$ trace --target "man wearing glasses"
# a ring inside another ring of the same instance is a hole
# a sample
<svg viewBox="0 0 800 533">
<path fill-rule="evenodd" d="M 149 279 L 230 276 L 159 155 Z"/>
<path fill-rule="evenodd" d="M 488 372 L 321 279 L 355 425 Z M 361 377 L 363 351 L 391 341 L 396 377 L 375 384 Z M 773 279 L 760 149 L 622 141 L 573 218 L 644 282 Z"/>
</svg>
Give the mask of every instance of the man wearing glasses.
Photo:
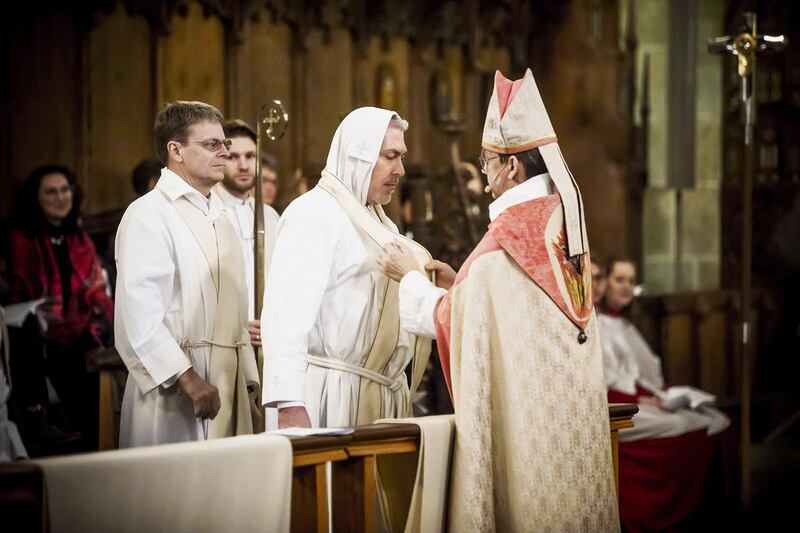
<svg viewBox="0 0 800 533">
<path fill-rule="evenodd" d="M 125 447 L 208 439 L 252 433 L 251 398 L 246 388 L 259 385 L 257 368 L 247 331 L 247 301 L 243 256 L 233 227 L 225 216 L 218 196 L 210 194 L 212 187 L 223 180 L 231 141 L 224 138 L 222 113 L 204 102 L 178 102 L 166 106 L 156 117 L 154 132 L 158 156 L 164 167 L 155 189 L 132 203 L 125 212 L 117 233 L 116 256 L 118 271 L 115 314 L 115 337 L 117 348 L 129 371 L 121 415 L 120 446 Z"/>
<path fill-rule="evenodd" d="M 219 196 L 225 209 L 225 213 L 232 225 L 239 239 L 245 261 L 245 275 L 248 293 L 248 316 L 251 320 L 251 341 L 254 346 L 260 346 L 259 322 L 254 315 L 254 292 L 253 288 L 254 264 L 254 210 L 255 202 L 252 194 L 255 182 L 256 145 L 257 137 L 255 131 L 244 121 L 238 119 L 226 122 L 223 126 L 226 136 L 231 142 L 223 181 L 213 187 L 213 193 Z M 278 212 L 269 205 L 263 205 L 265 231 L 264 240 L 265 272 L 271 257 L 279 220 Z"/>
</svg>

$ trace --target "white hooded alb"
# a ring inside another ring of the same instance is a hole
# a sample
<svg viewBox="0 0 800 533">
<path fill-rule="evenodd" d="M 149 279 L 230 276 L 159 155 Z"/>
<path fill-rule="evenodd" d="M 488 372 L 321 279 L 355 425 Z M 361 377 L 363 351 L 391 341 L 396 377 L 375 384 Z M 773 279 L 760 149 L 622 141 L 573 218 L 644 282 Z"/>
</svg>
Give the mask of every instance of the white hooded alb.
<svg viewBox="0 0 800 533">
<path fill-rule="evenodd" d="M 305 402 L 313 427 L 354 426 L 359 380 L 356 374 L 306 364 L 306 356 L 337 359 L 351 365 L 363 365 L 378 327 L 379 312 L 385 294 L 377 289 L 385 285 L 385 279 L 367 246 L 364 235 L 357 230 L 340 205 L 329 193 L 316 187 L 291 203 L 282 215 L 266 285 L 262 321 L 262 334 L 265 358 L 263 388 L 264 405 L 273 406 L 289 402 Z M 362 205 L 366 205 L 370 179 L 389 123 L 396 112 L 377 108 L 359 108 L 350 113 L 339 126 L 332 141 L 325 170 L 341 180 Z M 395 353 L 385 372 L 389 376 L 401 372 L 413 355 L 414 336 L 401 331 Z"/>
</svg>

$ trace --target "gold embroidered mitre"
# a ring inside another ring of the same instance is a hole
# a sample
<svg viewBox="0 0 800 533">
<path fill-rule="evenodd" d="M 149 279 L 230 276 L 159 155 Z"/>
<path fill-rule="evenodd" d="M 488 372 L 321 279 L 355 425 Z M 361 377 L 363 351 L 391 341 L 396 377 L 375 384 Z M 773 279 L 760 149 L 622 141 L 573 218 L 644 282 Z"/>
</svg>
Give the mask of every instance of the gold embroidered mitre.
<svg viewBox="0 0 800 533">
<path fill-rule="evenodd" d="M 494 89 L 490 100 L 484 127 L 482 142 L 482 149 L 499 154 L 512 155 L 538 148 L 563 204 L 568 250 L 570 258 L 588 251 L 583 204 L 579 189 L 563 158 L 553 127 L 530 69 L 526 69 L 524 77 L 514 82 L 504 77 L 500 71 L 496 71 Z"/>
<path fill-rule="evenodd" d="M 530 69 L 526 69 L 525 77 L 515 81 L 507 80 L 499 70 L 495 75 L 495 85 L 488 109 L 483 132 L 482 148 L 500 154 L 514 154 L 533 149 L 557 141 L 556 136 Z"/>
</svg>

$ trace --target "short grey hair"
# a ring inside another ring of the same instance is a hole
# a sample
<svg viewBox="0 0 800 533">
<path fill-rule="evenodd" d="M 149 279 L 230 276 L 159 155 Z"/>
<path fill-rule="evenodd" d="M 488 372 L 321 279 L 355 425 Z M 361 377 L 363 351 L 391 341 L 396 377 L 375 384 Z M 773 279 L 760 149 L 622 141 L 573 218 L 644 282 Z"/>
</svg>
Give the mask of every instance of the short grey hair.
<svg viewBox="0 0 800 533">
<path fill-rule="evenodd" d="M 397 114 L 393 114 L 389 122 L 388 127 L 394 127 L 398 128 L 403 132 L 407 131 L 409 127 L 409 123 Z"/>
<path fill-rule="evenodd" d="M 222 113 L 215 107 L 207 103 L 195 101 L 179 101 L 172 103 L 168 103 L 157 115 L 154 126 L 154 136 L 156 152 L 161 163 L 167 165 L 169 157 L 166 145 L 171 141 L 186 143 L 188 128 L 195 123 L 203 121 L 217 122 L 221 124 L 225 121 Z"/>
</svg>

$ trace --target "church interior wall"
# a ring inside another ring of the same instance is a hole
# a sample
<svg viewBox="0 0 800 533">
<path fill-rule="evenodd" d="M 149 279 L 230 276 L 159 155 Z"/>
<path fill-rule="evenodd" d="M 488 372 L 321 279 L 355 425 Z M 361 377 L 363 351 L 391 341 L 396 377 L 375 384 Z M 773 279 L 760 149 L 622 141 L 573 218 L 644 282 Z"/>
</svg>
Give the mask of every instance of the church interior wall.
<svg viewBox="0 0 800 533">
<path fill-rule="evenodd" d="M 269 143 L 268 151 L 274 155 L 285 169 L 292 169 L 301 163 L 300 152 L 295 149 L 298 133 L 304 131 L 305 124 L 300 118 L 298 99 L 293 91 L 293 85 L 305 68 L 306 56 L 302 53 L 292 54 L 292 34 L 289 26 L 276 21 L 262 8 L 255 19 L 248 19 L 244 24 L 242 42 L 228 44 L 228 64 L 226 69 L 228 82 L 228 100 L 226 107 L 230 116 L 241 117 L 250 123 L 254 123 L 260 106 L 265 103 L 266 95 L 285 104 L 290 115 L 290 128 L 282 142 Z M 284 170 L 280 174 L 284 181 L 285 188 L 292 189 L 294 184 L 294 175 Z"/>
<path fill-rule="evenodd" d="M 652 311 L 643 313 L 645 320 L 659 317 L 645 333 L 663 360 L 669 381 L 697 385 L 735 404 L 739 379 L 737 295 L 738 275 L 732 268 L 725 283 L 725 263 L 740 260 L 725 237 L 742 221 L 723 216 L 738 209 L 738 183 L 723 174 L 722 148 L 739 147 L 723 134 L 724 85 L 738 82 L 723 79 L 725 60 L 706 53 L 706 38 L 731 32 L 723 22 L 733 0 L 697 1 L 696 82 L 694 126 L 693 186 L 680 194 L 684 222 L 678 236 L 678 196 L 668 174 L 670 31 L 671 0 L 586 0 L 489 3 L 477 0 L 421 3 L 423 14 L 391 24 L 372 19 L 356 24 L 344 20 L 342 5 L 374 14 L 379 4 L 407 12 L 406 2 L 386 0 L 217 2 L 211 0 L 149 1 L 90 2 L 87 7 L 16 5 L 9 15 L 12 22 L 0 38 L 4 76 L 0 92 L 0 216 L 9 215 L 19 185 L 36 166 L 59 162 L 75 169 L 85 193 L 83 213 L 89 216 L 125 208 L 134 197 L 129 178 L 138 161 L 153 156 L 152 127 L 156 113 L 167 101 L 199 99 L 218 106 L 226 116 L 254 123 L 259 106 L 272 97 L 284 101 L 291 115 L 287 138 L 266 148 L 278 158 L 281 208 L 298 195 L 298 176 L 315 179 L 324 164 L 330 140 L 340 119 L 357 105 L 380 105 L 394 108 L 409 120 L 407 170 L 435 182 L 450 180 L 448 139 L 436 119 L 435 86 L 446 91 L 448 111 L 462 119 L 461 158 L 476 163 L 486 107 L 496 67 L 510 78 L 520 78 L 526 65 L 532 68 L 565 157 L 583 192 L 592 253 L 596 256 L 627 255 L 641 247 L 641 270 Z M 641 207 L 630 201 L 632 128 L 647 126 L 646 180 Z M 798 148 L 789 144 L 779 164 L 791 167 L 791 182 L 766 191 L 774 171 L 758 177 L 762 192 L 790 199 L 800 181 Z M 758 330 L 758 351 L 787 357 L 791 354 Z M 429 39 L 410 26 L 421 17 L 442 21 Z M 682 286 L 675 282 L 678 237 L 683 241 Z M 401 219 L 398 194 L 387 211 L 394 220 Z M 638 113 L 646 92 L 650 110 L 646 124 Z M 759 375 L 790 376 L 776 357 L 776 369 Z M 542 19 L 517 18 L 529 5 Z M 778 158 L 769 146 L 764 146 L 758 159 Z M 797 137 L 796 125 L 794 130 L 775 133 L 778 140 Z M 642 84 L 646 56 L 649 62 L 647 91 Z M 634 12 L 632 37 L 627 33 L 627 16 Z M 763 209 L 766 222 L 784 220 Z M 733 201 L 722 194 L 726 183 L 732 187 Z M 528 33 L 502 38 L 525 25 Z M 729 175 L 740 175 L 740 169 L 727 163 Z M 479 8 L 473 20 L 464 6 Z M 762 317 L 759 326 L 766 332 L 770 322 Z M 776 317 L 785 308 L 772 303 Z M 788 329 L 780 339 L 797 337 Z"/>
<path fill-rule="evenodd" d="M 3 212 L 8 213 L 13 201 L 13 193 L 25 175 L 39 165 L 55 160 L 75 168 L 81 160 L 82 144 L 81 96 L 80 85 L 76 80 L 81 74 L 80 35 L 70 13 L 54 9 L 44 18 L 27 12 L 15 17 L 15 23 L 3 33 L 4 63 L 6 75 L 3 89 L 2 132 L 2 161 L 4 177 L 0 197 Z"/>
<path fill-rule="evenodd" d="M 626 225 L 628 218 L 626 166 L 629 156 L 630 121 L 618 104 L 618 95 L 625 82 L 618 67 L 623 54 L 618 45 L 618 3 L 572 2 L 566 10 L 563 23 L 554 33 L 551 52 L 538 59 L 548 73 L 537 76 L 537 83 L 559 139 L 559 145 L 572 173 L 581 186 L 587 220 L 588 236 L 593 251 L 599 257 L 627 254 L 631 243 L 627 239 Z"/>
<path fill-rule="evenodd" d="M 78 174 L 84 191 L 86 212 L 92 212 L 125 206 L 136 197 L 125 178 L 140 160 L 152 153 L 152 134 L 156 76 L 150 64 L 154 57 L 150 50 L 151 42 L 150 28 L 144 16 L 129 16 L 123 9 L 118 8 L 102 18 L 87 36 L 87 62 L 84 68 L 86 84 L 86 117 L 83 122 L 87 132 L 87 147 L 81 158 L 83 162 Z M 32 169 L 18 168 L 23 173 Z M 103 176 L 107 179 L 89 179 Z"/>
<path fill-rule="evenodd" d="M 599 256 L 626 252 L 626 163 L 630 120 L 618 109 L 618 90 L 621 82 L 617 0 L 532 6 L 553 19 L 532 19 L 531 24 L 549 25 L 530 33 L 530 42 L 522 47 L 497 36 L 506 33 L 494 19 L 509 21 L 524 9 L 491 6 L 481 21 L 492 27 L 476 47 L 466 42 L 457 4 L 424 8 L 453 27 L 434 28 L 438 36 L 424 42 L 399 24 L 381 33 L 361 34 L 340 19 L 303 25 L 295 7 L 278 2 L 240 5 L 240 13 L 227 13 L 214 2 L 196 1 L 159 4 L 129 2 L 82 9 L 19 6 L 15 24 L 3 37 L 10 80 L 2 100 L 5 142 L 1 213 L 8 214 L 18 186 L 35 166 L 56 161 L 75 168 L 85 193 L 83 209 L 85 216 L 122 209 L 135 197 L 129 183 L 132 169 L 140 160 L 152 156 L 152 122 L 159 107 L 178 99 L 199 99 L 218 106 L 224 114 L 254 122 L 258 106 L 269 98 L 283 99 L 292 115 L 288 137 L 268 149 L 278 157 L 282 207 L 298 194 L 296 177 L 302 174 L 314 179 L 323 165 L 331 137 L 341 117 L 357 105 L 390 105 L 410 119 L 408 164 L 416 172 L 448 180 L 449 148 L 446 136 L 436 122 L 432 90 L 436 78 L 446 88 L 450 113 L 462 118 L 464 130 L 459 141 L 463 160 L 477 160 L 484 115 L 495 67 L 510 77 L 519 77 L 525 65 L 533 68 L 571 170 L 584 190 L 591 243 Z M 388 211 L 399 218 L 397 201 Z M 580 29 L 579 43 L 574 42 L 575 27 Z"/>
<path fill-rule="evenodd" d="M 694 116 L 694 152 L 688 168 L 694 168 L 693 186 L 681 190 L 681 196 L 668 173 L 669 166 L 668 137 L 670 132 L 669 77 L 676 75 L 670 69 L 670 37 L 672 30 L 666 22 L 674 5 L 664 0 L 645 0 L 636 2 L 638 42 L 637 64 L 642 65 L 646 55 L 649 59 L 649 95 L 648 184 L 645 192 L 643 211 L 643 276 L 646 290 L 653 294 L 714 289 L 720 287 L 721 227 L 721 199 L 720 194 L 722 155 L 721 133 L 722 129 L 722 59 L 707 53 L 706 44 L 708 37 L 722 34 L 727 1 L 723 0 L 697 3 L 697 34 L 695 54 L 695 78 L 703 83 L 695 83 Z M 683 246 L 680 287 L 678 283 L 676 260 L 678 243 L 678 201 L 682 212 L 681 236 Z M 637 95 L 642 96 L 641 80 Z"/>
</svg>

